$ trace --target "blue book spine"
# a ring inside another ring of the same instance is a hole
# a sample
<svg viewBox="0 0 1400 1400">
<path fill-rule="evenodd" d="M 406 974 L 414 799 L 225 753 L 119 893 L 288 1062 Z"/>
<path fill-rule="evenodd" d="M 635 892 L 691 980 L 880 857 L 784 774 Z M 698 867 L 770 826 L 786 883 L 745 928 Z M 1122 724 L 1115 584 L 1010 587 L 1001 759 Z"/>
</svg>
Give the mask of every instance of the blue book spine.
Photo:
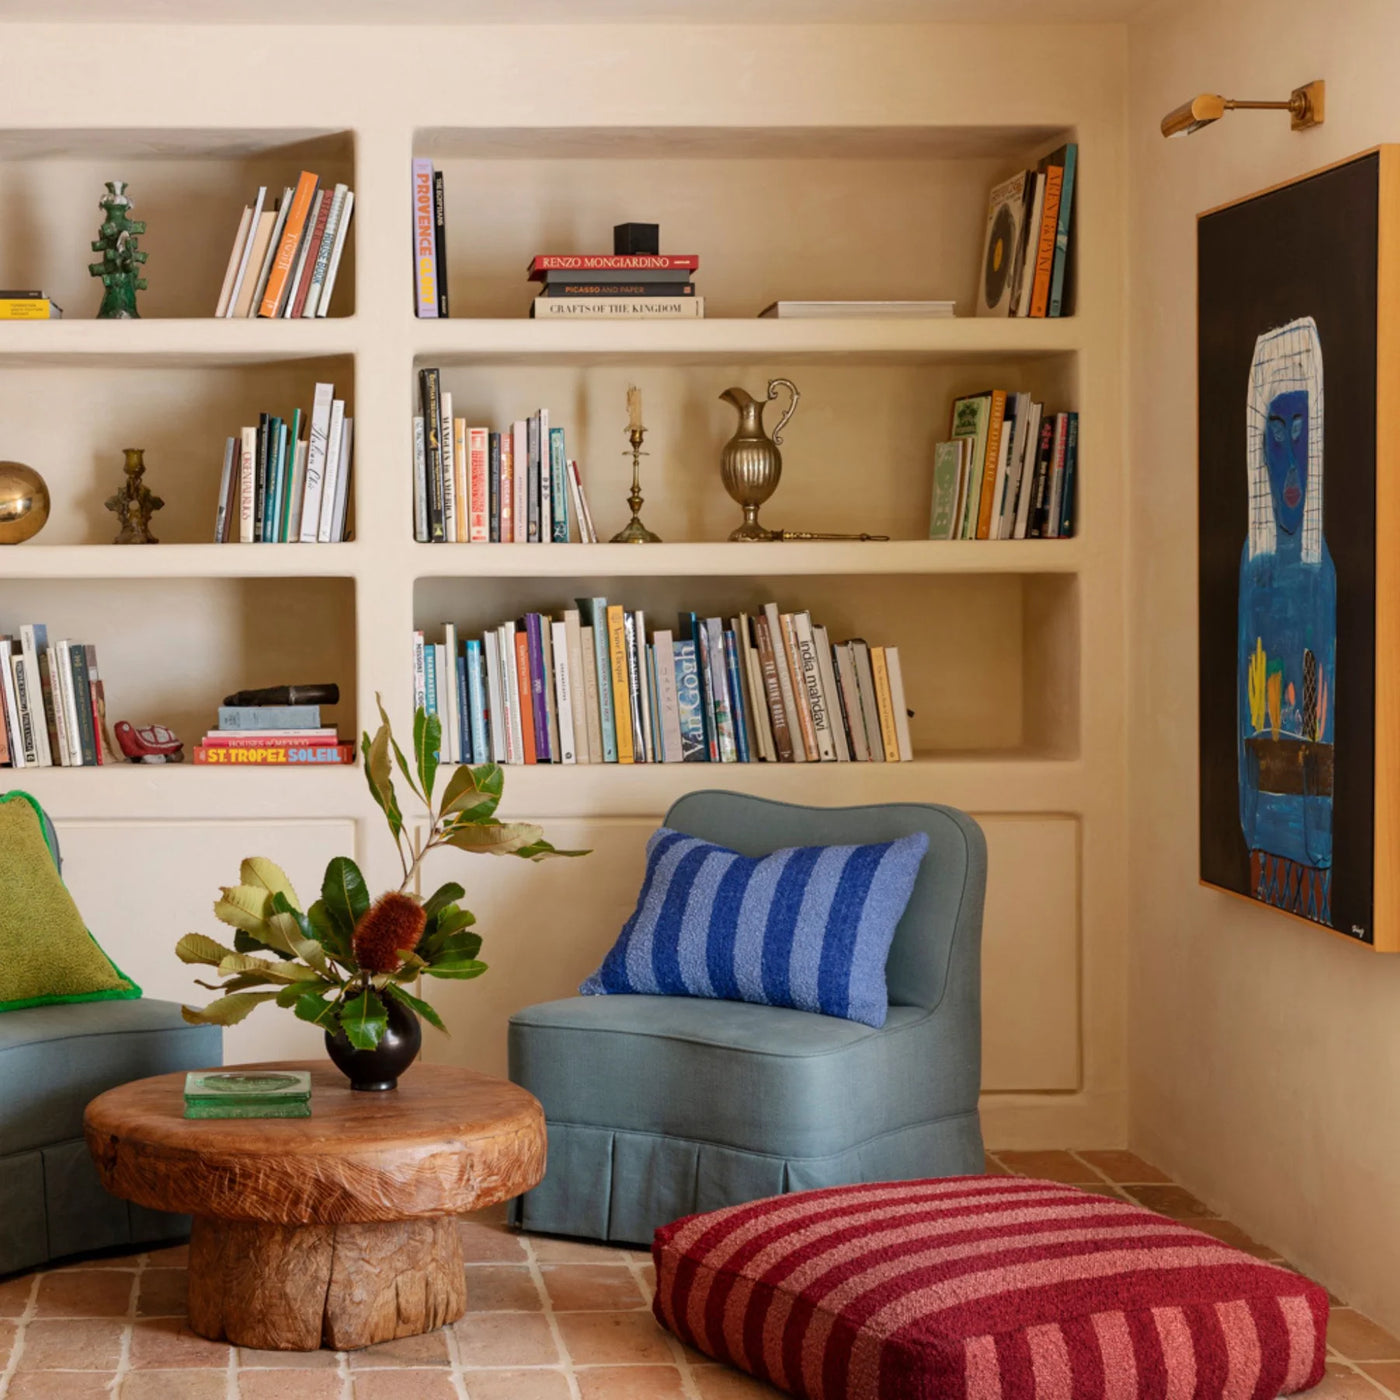
<svg viewBox="0 0 1400 1400">
<path fill-rule="evenodd" d="M 565 454 L 564 429 L 551 427 L 549 435 L 549 451 L 551 467 L 551 513 L 552 527 L 551 542 L 568 544 L 570 531 Z"/>
<path fill-rule="evenodd" d="M 484 657 L 480 640 L 467 640 L 465 644 L 464 669 L 467 700 L 466 712 L 469 716 L 471 762 L 483 763 L 491 761 L 487 725 L 486 700 L 487 691 L 484 672 Z"/>
<path fill-rule="evenodd" d="M 743 688 L 740 677 L 738 643 L 734 632 L 730 630 L 724 632 L 724 650 L 729 687 L 733 711 L 733 723 L 738 761 L 745 763 L 752 761 L 748 737 L 748 723 Z"/>
<path fill-rule="evenodd" d="M 1077 481 L 1077 462 L 1078 412 L 1071 412 L 1068 416 L 1066 435 L 1066 458 L 1062 491 L 1060 534 L 1063 538 L 1075 534 L 1075 500 Z"/>
<path fill-rule="evenodd" d="M 1069 143 L 1066 148 L 1055 240 L 1055 246 L 1047 315 L 1058 318 L 1062 313 L 1063 294 L 1068 260 L 1070 230 L 1077 159 L 1077 143 Z"/>
<path fill-rule="evenodd" d="M 247 731 L 317 729 L 322 727 L 320 706 L 315 705 L 292 706 L 220 706 L 218 710 L 218 728 L 222 731 Z"/>
<path fill-rule="evenodd" d="M 718 761 L 718 750 L 713 728 L 713 716 L 711 706 L 710 678 L 706 664 L 706 651 L 703 630 L 695 612 L 683 612 L 678 615 L 677 635 L 680 639 L 693 641 L 696 645 L 696 660 L 701 708 L 701 716 L 705 736 L 707 760 Z"/>
<path fill-rule="evenodd" d="M 530 674 L 530 692 L 535 730 L 536 760 L 541 763 L 555 761 L 551 749 L 548 707 L 545 691 L 545 672 L 540 613 L 528 613 L 525 618 Z"/>
<path fill-rule="evenodd" d="M 501 433 L 491 432 L 488 439 L 488 468 L 489 542 L 501 542 Z"/>
<path fill-rule="evenodd" d="M 614 708 L 611 681 L 611 665 L 606 617 L 606 598 L 578 598 L 576 602 L 580 610 L 582 620 L 592 628 L 597 671 L 601 737 L 604 751 L 603 762 L 618 762 Z"/>
<path fill-rule="evenodd" d="M 428 715 L 436 715 L 439 711 L 436 668 L 436 647 L 428 644 L 425 648 L 425 707 Z"/>
<path fill-rule="evenodd" d="M 465 653 L 459 648 L 457 656 L 453 658 L 456 677 L 458 703 L 457 707 L 461 761 L 469 764 L 478 761 L 473 757 L 474 751 L 470 721 L 469 698 L 467 675 L 467 664 Z"/>
<path fill-rule="evenodd" d="M 704 723 L 699 663 L 696 640 L 677 640 L 673 644 L 673 651 L 683 762 L 709 761 L 706 731 Z"/>
</svg>

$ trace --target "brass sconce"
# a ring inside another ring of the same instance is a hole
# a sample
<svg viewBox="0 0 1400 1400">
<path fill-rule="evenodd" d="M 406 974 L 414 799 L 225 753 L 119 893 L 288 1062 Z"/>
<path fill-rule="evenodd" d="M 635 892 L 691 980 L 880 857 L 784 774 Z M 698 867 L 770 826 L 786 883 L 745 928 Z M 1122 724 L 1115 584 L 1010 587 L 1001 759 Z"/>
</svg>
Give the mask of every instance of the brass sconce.
<svg viewBox="0 0 1400 1400">
<path fill-rule="evenodd" d="M 1246 109 L 1284 110 L 1289 111 L 1291 130 L 1304 130 L 1322 123 L 1325 115 L 1325 80 L 1317 80 L 1293 90 L 1287 101 L 1258 101 L 1229 99 L 1213 94 L 1201 94 L 1167 114 L 1161 121 L 1162 134 L 1166 137 L 1188 135 L 1221 118 L 1227 110 Z"/>
</svg>

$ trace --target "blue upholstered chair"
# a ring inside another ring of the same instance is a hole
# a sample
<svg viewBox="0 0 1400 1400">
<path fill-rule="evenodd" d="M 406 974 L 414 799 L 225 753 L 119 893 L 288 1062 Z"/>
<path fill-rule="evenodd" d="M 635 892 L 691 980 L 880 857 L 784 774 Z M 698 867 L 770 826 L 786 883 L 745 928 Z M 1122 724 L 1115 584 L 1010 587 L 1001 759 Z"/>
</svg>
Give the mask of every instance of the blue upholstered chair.
<svg viewBox="0 0 1400 1400">
<path fill-rule="evenodd" d="M 218 1065 L 222 1057 L 221 1033 L 218 1027 L 186 1025 L 176 1003 L 141 998 L 38 1006 L 0 1013 L 0 1276 L 65 1256 L 116 1246 L 146 1244 L 189 1236 L 189 1218 L 149 1210 L 109 1195 L 101 1185 L 84 1138 L 83 1115 L 88 1101 L 111 1087 L 153 1074 Z M 58 860 L 57 836 L 45 817 L 51 849 Z"/>
<path fill-rule="evenodd" d="M 648 1243 L 655 1228 L 677 1217 L 769 1195 L 845 1183 L 976 1173 L 984 1169 L 978 1106 L 980 1079 L 980 945 L 986 862 L 983 833 L 970 817 L 946 806 L 913 804 L 811 809 L 728 792 L 706 791 L 681 797 L 665 818 L 666 826 L 757 857 L 785 847 L 882 842 L 925 830 L 930 845 L 892 945 L 887 972 L 891 1006 L 883 1029 L 798 1010 L 716 1000 L 630 995 L 575 997 L 533 1006 L 513 1016 L 509 1030 L 510 1077 L 541 1099 L 548 1125 L 548 1168 L 542 1184 L 513 1203 L 513 1219 L 530 1230 L 630 1243 Z"/>
</svg>

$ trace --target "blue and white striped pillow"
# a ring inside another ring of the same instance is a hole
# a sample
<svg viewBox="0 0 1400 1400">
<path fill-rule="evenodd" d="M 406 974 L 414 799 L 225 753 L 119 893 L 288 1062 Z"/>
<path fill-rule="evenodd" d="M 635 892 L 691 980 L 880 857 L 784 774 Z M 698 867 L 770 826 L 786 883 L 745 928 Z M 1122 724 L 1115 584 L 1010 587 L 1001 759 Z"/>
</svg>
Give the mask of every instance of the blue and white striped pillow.
<svg viewBox="0 0 1400 1400">
<path fill-rule="evenodd" d="M 578 988 L 583 995 L 630 993 L 714 998 L 801 1009 L 882 1027 L 889 1009 L 885 969 L 894 931 L 908 903 L 929 838 L 922 832 L 877 844 L 786 848 L 761 858 L 748 858 L 724 847 L 662 827 L 648 841 L 646 873 L 636 908 L 599 969 Z"/>
</svg>

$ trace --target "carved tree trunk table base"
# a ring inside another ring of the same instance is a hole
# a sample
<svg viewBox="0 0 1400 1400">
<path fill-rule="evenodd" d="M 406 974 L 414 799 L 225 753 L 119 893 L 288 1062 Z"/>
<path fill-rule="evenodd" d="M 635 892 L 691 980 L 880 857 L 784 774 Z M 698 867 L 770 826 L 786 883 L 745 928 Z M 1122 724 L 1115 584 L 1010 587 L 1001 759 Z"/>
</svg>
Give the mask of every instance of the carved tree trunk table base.
<svg viewBox="0 0 1400 1400">
<path fill-rule="evenodd" d="M 195 1217 L 190 1247 L 188 1309 L 191 1328 L 205 1338 L 263 1350 L 354 1349 L 432 1330 L 457 1320 L 466 1309 L 465 1275 L 455 1218 L 386 1223 L 294 1226 Z"/>
</svg>

